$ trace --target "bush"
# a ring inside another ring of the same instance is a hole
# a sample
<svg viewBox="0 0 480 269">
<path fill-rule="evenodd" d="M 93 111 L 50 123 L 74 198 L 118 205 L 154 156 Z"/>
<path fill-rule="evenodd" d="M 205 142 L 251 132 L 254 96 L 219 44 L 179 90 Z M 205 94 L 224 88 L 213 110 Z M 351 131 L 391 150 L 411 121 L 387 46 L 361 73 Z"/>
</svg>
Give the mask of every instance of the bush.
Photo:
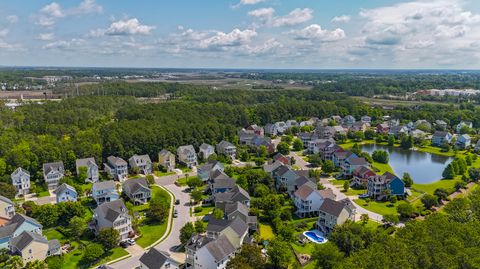
<svg viewBox="0 0 480 269">
<path fill-rule="evenodd" d="M 194 213 L 198 213 L 202 212 L 202 207 L 199 206 L 194 208 Z"/>
<path fill-rule="evenodd" d="M 372 159 L 376 162 L 384 164 L 388 164 L 389 160 L 389 157 L 388 152 L 381 150 L 375 150 L 372 154 Z"/>
</svg>

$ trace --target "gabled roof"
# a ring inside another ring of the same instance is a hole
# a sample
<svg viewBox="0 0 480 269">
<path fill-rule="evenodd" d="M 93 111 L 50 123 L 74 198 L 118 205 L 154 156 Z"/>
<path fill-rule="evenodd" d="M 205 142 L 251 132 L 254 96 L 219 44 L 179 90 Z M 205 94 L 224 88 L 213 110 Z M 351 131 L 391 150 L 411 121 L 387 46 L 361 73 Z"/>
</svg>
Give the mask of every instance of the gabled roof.
<svg viewBox="0 0 480 269">
<path fill-rule="evenodd" d="M 211 171 L 217 164 L 221 165 L 221 163 L 215 160 L 209 160 L 209 161 L 205 163 L 205 164 L 198 168 L 199 171 Z"/>
<path fill-rule="evenodd" d="M 222 179 L 229 179 L 231 178 L 222 171 L 217 169 L 212 172 L 211 171 L 210 178 L 211 180 Z"/>
<path fill-rule="evenodd" d="M 443 138 L 447 136 L 448 134 L 449 136 L 449 133 L 445 131 L 436 131 L 433 135 L 433 137 L 439 137 Z"/>
<path fill-rule="evenodd" d="M 221 142 L 217 144 L 217 147 L 223 148 L 232 147 L 236 147 L 231 143 L 227 141 L 223 140 Z"/>
<path fill-rule="evenodd" d="M 74 187 L 71 186 L 65 183 L 61 184 L 57 189 L 55 189 L 54 193 L 57 195 L 66 191 L 67 190 L 71 191 L 75 193 L 77 193 Z"/>
<path fill-rule="evenodd" d="M 321 206 L 320 205 L 319 211 L 324 212 L 330 215 L 332 215 L 338 217 L 341 213 L 343 210 L 345 206 L 345 204 L 341 202 L 338 202 L 334 200 L 328 198 L 326 199 L 325 199 Z"/>
<path fill-rule="evenodd" d="M 242 215 L 247 216 L 249 215 L 249 211 L 248 207 L 244 204 L 240 202 L 236 202 L 236 203 L 225 204 L 225 209 L 224 211 L 226 215 L 229 215 L 237 211 L 241 213 Z"/>
<path fill-rule="evenodd" d="M 130 160 L 134 162 L 134 164 L 151 164 L 152 162 L 149 156 L 149 155 L 146 154 L 142 155 L 138 155 L 134 154 L 129 160 L 130 162 Z"/>
<path fill-rule="evenodd" d="M 212 147 L 214 146 L 204 143 L 202 143 L 200 147 L 198 148 L 201 150 L 215 149 Z"/>
<path fill-rule="evenodd" d="M 236 250 L 234 246 L 230 241 L 225 235 L 221 235 L 215 240 L 210 242 L 205 246 L 210 254 L 213 256 L 216 261 L 220 261 L 224 259 L 235 252 Z"/>
<path fill-rule="evenodd" d="M 116 184 L 113 180 L 109 180 L 107 181 L 103 181 L 94 183 L 92 186 L 92 190 L 97 190 L 114 189 L 116 188 Z"/>
<path fill-rule="evenodd" d="M 360 158 L 356 157 L 358 158 L 353 158 L 346 160 L 352 165 L 369 165 L 369 163 L 364 159 L 366 158 Z"/>
<path fill-rule="evenodd" d="M 32 242 L 34 241 L 39 242 L 44 244 L 48 244 L 49 243 L 47 239 L 41 235 L 37 233 L 27 231 L 23 231 L 20 235 L 11 239 L 10 240 L 9 245 L 10 245 L 21 251 L 26 247 Z"/>
<path fill-rule="evenodd" d="M 310 194 L 314 192 L 316 190 L 309 185 L 309 184 L 305 184 L 301 186 L 300 187 L 294 194 L 294 196 L 299 198 L 303 200 L 306 200 L 310 195 Z"/>
<path fill-rule="evenodd" d="M 285 165 L 282 162 L 275 160 L 272 162 L 270 162 L 263 165 L 263 170 L 268 173 L 270 173 L 272 172 L 281 166 Z"/>
<path fill-rule="evenodd" d="M 64 167 L 63 162 L 55 162 L 51 163 L 47 163 L 43 164 L 43 174 L 45 175 L 51 172 L 52 171 L 58 171 L 63 173 L 64 171 Z"/>
<path fill-rule="evenodd" d="M 4 202 L 11 205 L 16 205 L 8 198 L 0 195 L 0 201 Z"/>
<path fill-rule="evenodd" d="M 213 180 L 213 187 L 214 189 L 229 188 L 234 188 L 236 185 L 235 180 L 231 178 L 217 178 Z"/>
<path fill-rule="evenodd" d="M 161 269 L 167 260 L 169 260 L 170 256 L 167 252 L 157 250 L 153 246 L 149 251 L 143 254 L 140 258 L 139 261 L 150 269 Z"/>
<path fill-rule="evenodd" d="M 125 206 L 123 201 L 121 200 L 114 200 L 116 201 L 107 202 L 103 203 L 97 207 L 96 212 L 101 212 L 102 214 L 103 215 L 99 217 L 102 217 L 111 222 L 113 222 L 121 215 L 125 213 L 128 214 L 127 208 Z"/>
<path fill-rule="evenodd" d="M 305 176 L 302 176 L 297 179 L 296 178 L 295 185 L 298 187 L 303 186 L 301 185 L 307 184 L 311 186 L 312 187 L 316 186 L 316 184 L 309 178 Z"/>
<path fill-rule="evenodd" d="M 61 245 L 59 241 L 60 240 L 54 239 L 53 239 L 48 242 L 48 244 L 49 250 L 58 249 L 60 249 Z"/>
<path fill-rule="evenodd" d="M 148 184 L 145 178 L 139 178 L 135 179 L 131 179 L 127 180 L 123 183 L 123 190 L 127 193 L 128 191 L 128 194 L 134 194 L 139 190 L 143 188 L 144 189 L 146 189 L 150 191 L 150 189 L 148 186 Z"/>
<path fill-rule="evenodd" d="M 330 199 L 335 200 L 336 196 L 333 191 L 332 189 L 328 188 L 327 189 L 319 190 L 318 189 L 318 193 L 321 194 L 319 195 L 325 199 L 329 198 Z"/>
<path fill-rule="evenodd" d="M 28 175 L 29 177 L 30 175 L 30 173 L 26 170 L 20 167 L 19 167 L 12 173 L 12 177 L 14 175 L 20 174 L 18 173 L 23 173 Z"/>
<path fill-rule="evenodd" d="M 159 155 L 163 156 L 168 157 L 171 155 L 175 155 L 169 151 L 165 149 L 162 149 L 159 153 Z"/>
<path fill-rule="evenodd" d="M 76 167 L 88 167 L 94 165 L 96 166 L 96 163 L 94 158 L 92 157 L 88 158 L 78 159 L 76 161 Z"/>
<path fill-rule="evenodd" d="M 107 158 L 107 162 L 112 165 L 117 166 L 123 165 L 127 165 L 127 162 L 121 158 L 120 157 L 110 156 Z"/>
<path fill-rule="evenodd" d="M 186 145 L 184 146 L 180 146 L 177 150 L 178 153 L 181 154 L 187 154 L 191 153 L 195 154 L 195 150 L 193 146 L 191 145 Z"/>
</svg>

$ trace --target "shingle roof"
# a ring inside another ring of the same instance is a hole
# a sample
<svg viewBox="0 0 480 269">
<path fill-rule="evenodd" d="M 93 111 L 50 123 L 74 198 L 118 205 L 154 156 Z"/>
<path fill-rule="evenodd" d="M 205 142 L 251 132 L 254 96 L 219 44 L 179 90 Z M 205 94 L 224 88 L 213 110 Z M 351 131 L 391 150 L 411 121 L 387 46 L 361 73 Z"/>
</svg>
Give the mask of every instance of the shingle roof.
<svg viewBox="0 0 480 269">
<path fill-rule="evenodd" d="M 21 172 L 26 174 L 30 176 L 30 173 L 26 170 L 20 167 L 19 167 L 11 174 L 14 175 L 15 175 Z"/>
<path fill-rule="evenodd" d="M 316 190 L 313 188 L 308 184 L 304 184 L 293 194 L 297 197 L 298 197 L 303 200 L 307 199 L 310 194 Z"/>
<path fill-rule="evenodd" d="M 330 199 L 334 200 L 336 197 L 336 196 L 333 191 L 332 189 L 328 188 L 327 189 L 319 190 L 318 191 L 319 194 L 325 199 L 329 198 Z"/>
<path fill-rule="evenodd" d="M 0 201 L 2 201 L 11 205 L 15 205 L 14 204 L 11 200 L 6 197 L 0 195 Z"/>
<path fill-rule="evenodd" d="M 109 164 L 117 166 L 122 165 L 127 165 L 127 162 L 121 158 L 119 157 L 113 156 L 109 156 L 107 159 L 107 161 Z"/>
<path fill-rule="evenodd" d="M 348 162 L 352 165 L 369 165 L 369 163 L 363 158 L 351 158 L 353 159 L 349 159 Z"/>
<path fill-rule="evenodd" d="M 199 148 L 200 150 L 204 150 L 213 149 L 213 146 L 205 143 L 202 143 L 200 147 Z"/>
<path fill-rule="evenodd" d="M 209 160 L 209 161 L 205 163 L 205 164 L 198 168 L 198 170 L 203 171 L 209 171 L 213 169 L 217 164 L 219 164 L 221 163 L 215 160 Z"/>
<path fill-rule="evenodd" d="M 241 213 L 245 216 L 248 216 L 249 212 L 249 210 L 247 206 L 240 202 L 235 202 L 237 203 L 233 203 L 227 204 L 225 206 L 225 214 L 229 215 L 232 213 L 237 211 Z"/>
<path fill-rule="evenodd" d="M 215 240 L 210 242 L 205 246 L 210 253 L 214 258 L 216 261 L 220 261 L 232 254 L 236 251 L 235 247 L 225 235 L 221 235 Z"/>
<path fill-rule="evenodd" d="M 75 193 L 77 193 L 74 187 L 71 186 L 65 183 L 61 184 L 57 189 L 55 189 L 54 193 L 57 195 L 67 190 L 69 190 Z"/>
<path fill-rule="evenodd" d="M 223 188 L 232 188 L 236 186 L 235 180 L 230 178 L 215 178 L 213 181 L 213 187 L 214 189 Z"/>
<path fill-rule="evenodd" d="M 337 217 L 340 215 L 345 206 L 345 204 L 344 203 L 335 201 L 331 199 L 327 198 L 328 199 L 325 199 L 321 206 L 320 205 L 319 211 L 321 211 Z"/>
<path fill-rule="evenodd" d="M 106 202 L 97 207 L 96 212 L 97 210 L 103 213 L 103 217 L 107 220 L 111 222 L 115 221 L 122 213 L 126 213 L 128 211 L 127 210 L 122 200 L 114 200 L 116 201 Z"/>
<path fill-rule="evenodd" d="M 136 179 L 130 179 L 124 182 L 123 185 L 123 190 L 132 194 L 136 193 L 138 190 L 142 188 L 149 189 L 148 184 L 145 178 L 140 178 Z"/>
<path fill-rule="evenodd" d="M 149 155 L 145 154 L 143 155 L 134 155 L 129 159 L 132 160 L 133 160 L 134 164 L 150 164 L 152 163 L 150 158 Z"/>
<path fill-rule="evenodd" d="M 61 245 L 59 241 L 60 240 L 54 239 L 52 240 L 51 240 L 48 242 L 49 250 L 58 249 L 60 249 Z"/>
<path fill-rule="evenodd" d="M 109 180 L 107 181 L 103 181 L 94 183 L 92 186 L 92 190 L 96 190 L 111 189 L 111 188 L 115 189 L 116 185 L 116 184 L 113 180 Z"/>
<path fill-rule="evenodd" d="M 224 140 L 222 141 L 218 144 L 217 145 L 218 147 L 223 148 L 232 147 L 236 147 L 233 144 L 227 141 Z"/>
<path fill-rule="evenodd" d="M 167 156 L 167 157 L 171 155 L 172 155 L 174 154 L 169 151 L 165 149 L 162 149 L 159 153 L 159 155 L 163 156 Z"/>
<path fill-rule="evenodd" d="M 140 262 L 146 266 L 150 269 L 160 269 L 169 258 L 169 254 L 165 252 L 161 251 L 158 250 L 152 247 L 149 251 L 143 254 L 140 258 Z"/>
<path fill-rule="evenodd" d="M 43 174 L 45 175 L 51 172 L 52 171 L 59 171 L 63 173 L 64 169 L 64 167 L 63 162 L 55 162 L 51 163 L 47 163 L 43 164 Z"/>
<path fill-rule="evenodd" d="M 36 241 L 41 243 L 48 244 L 49 243 L 47 239 L 41 235 L 37 233 L 27 231 L 23 231 L 19 236 L 10 239 L 9 245 L 10 245 L 21 251 L 31 243 L 31 242 Z"/>
<path fill-rule="evenodd" d="M 186 154 L 191 153 L 195 153 L 195 150 L 193 146 L 191 145 L 187 145 L 183 146 L 180 146 L 177 150 L 178 153 Z"/>
<path fill-rule="evenodd" d="M 0 227 L 0 238 L 3 238 L 11 236 L 17 229 L 19 227 L 26 221 L 30 222 L 39 227 L 42 228 L 43 226 L 34 219 L 26 216 L 22 214 L 15 214 L 5 226 Z"/>
<path fill-rule="evenodd" d="M 215 171 L 211 172 L 210 177 L 211 180 L 220 179 L 229 179 L 231 178 L 222 171 L 220 170 L 213 170 Z"/>
<path fill-rule="evenodd" d="M 76 167 L 87 167 L 93 164 L 96 165 L 95 159 L 92 157 L 88 158 L 78 159 L 76 161 Z"/>
</svg>

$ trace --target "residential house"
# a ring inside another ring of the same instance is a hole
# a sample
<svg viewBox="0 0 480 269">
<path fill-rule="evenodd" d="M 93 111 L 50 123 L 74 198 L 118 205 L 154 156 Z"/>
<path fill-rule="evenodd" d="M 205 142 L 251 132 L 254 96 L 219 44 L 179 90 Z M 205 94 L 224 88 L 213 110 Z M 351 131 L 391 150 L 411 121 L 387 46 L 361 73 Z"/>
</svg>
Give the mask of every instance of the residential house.
<svg viewBox="0 0 480 269">
<path fill-rule="evenodd" d="M 296 191 L 302 186 L 306 184 L 310 186 L 311 188 L 316 189 L 318 188 L 317 183 L 312 179 L 306 176 L 300 176 L 300 177 L 296 179 L 295 184 L 295 191 Z"/>
<path fill-rule="evenodd" d="M 24 264 L 38 260 L 41 261 L 45 260 L 48 257 L 61 254 L 60 246 L 60 242 L 56 239 L 49 241 L 42 235 L 34 232 L 24 231 L 18 236 L 10 239 L 9 244 L 9 250 L 12 255 L 17 255 L 21 257 Z"/>
<path fill-rule="evenodd" d="M 281 134 L 283 134 L 288 128 L 287 124 L 285 122 L 281 121 L 280 122 L 276 122 L 275 125 L 276 128 L 278 133 Z"/>
<path fill-rule="evenodd" d="M 266 147 L 268 153 L 271 154 L 274 152 L 275 152 L 275 147 L 270 138 L 256 135 L 257 136 L 254 136 L 251 142 L 252 143 L 251 146 L 257 148 L 264 146 Z"/>
<path fill-rule="evenodd" d="M 274 136 L 278 135 L 278 131 L 276 125 L 274 124 L 266 124 L 264 128 L 266 136 L 267 135 Z"/>
<path fill-rule="evenodd" d="M 359 166 L 353 171 L 352 178 L 350 181 L 350 186 L 352 187 L 363 188 L 367 188 L 368 183 L 368 179 L 371 177 L 376 176 L 376 173 L 369 168 L 365 166 Z"/>
<path fill-rule="evenodd" d="M 405 193 L 405 184 L 401 179 L 394 175 L 389 172 L 386 172 L 382 175 L 377 175 L 369 178 L 368 180 L 367 187 L 368 195 L 372 198 L 379 200 L 387 199 L 391 196 L 403 196 Z"/>
<path fill-rule="evenodd" d="M 219 208 L 223 211 L 225 215 L 225 219 L 230 220 L 234 220 L 235 218 L 239 218 L 245 222 L 249 227 L 250 231 L 256 231 L 258 227 L 257 218 L 256 216 L 250 216 L 249 213 L 249 207 L 246 205 L 240 202 L 235 202 L 237 203 L 229 203 L 221 204 Z"/>
<path fill-rule="evenodd" d="M 312 141 L 318 139 L 319 139 L 319 135 L 315 132 L 302 132 L 298 134 L 298 136 L 304 145 L 304 147 L 308 147 L 308 144 Z"/>
<path fill-rule="evenodd" d="M 282 162 L 278 161 L 269 161 L 263 165 L 263 170 L 267 173 L 272 177 L 273 177 L 273 171 L 280 167 L 284 165 Z"/>
<path fill-rule="evenodd" d="M 347 115 L 343 120 L 343 125 L 348 126 L 346 127 L 351 128 L 356 121 L 356 119 L 351 115 Z"/>
<path fill-rule="evenodd" d="M 119 199 L 119 195 L 116 189 L 116 185 L 114 181 L 110 180 L 108 181 L 97 182 L 92 185 L 91 193 L 92 197 L 96 202 L 98 206 L 99 205 L 105 202 L 110 202 Z"/>
<path fill-rule="evenodd" d="M 445 131 L 448 127 L 448 125 L 445 121 L 441 120 L 436 120 L 435 122 L 435 126 L 437 130 L 441 130 Z"/>
<path fill-rule="evenodd" d="M 338 125 L 336 126 L 331 127 L 334 129 L 335 133 L 335 135 L 345 135 L 347 134 L 348 128 L 343 127 L 343 126 Z"/>
<path fill-rule="evenodd" d="M 336 144 L 334 139 L 330 138 L 331 139 L 319 139 L 311 141 L 308 145 L 307 151 L 312 154 L 320 154 L 322 157 L 322 154 L 326 155 L 331 154 L 333 154 L 333 152 L 329 152 L 335 148 L 336 151 Z M 326 156 L 328 160 L 331 156 L 331 155 L 330 156 Z"/>
<path fill-rule="evenodd" d="M 206 228 L 206 236 L 209 238 L 216 239 L 222 235 L 226 235 L 230 240 L 231 242 L 238 250 L 248 237 L 249 226 L 240 218 L 236 218 L 232 220 L 221 219 L 217 219 L 209 216 L 209 220 L 208 224 Z"/>
<path fill-rule="evenodd" d="M 357 155 L 350 151 L 339 148 L 341 149 L 336 150 L 332 155 L 332 160 L 333 164 L 337 167 L 342 167 L 344 164 L 347 158 L 358 157 Z"/>
<path fill-rule="evenodd" d="M 305 121 L 301 121 L 299 125 L 300 127 L 309 126 L 313 126 L 318 120 L 318 118 L 312 118 L 310 119 Z"/>
<path fill-rule="evenodd" d="M 169 151 L 165 149 L 163 149 L 159 152 L 158 157 L 159 161 L 159 165 L 163 167 L 168 172 L 170 172 L 174 170 L 175 168 L 175 155 Z"/>
<path fill-rule="evenodd" d="M 153 168 L 151 159 L 150 159 L 149 155 L 145 154 L 146 155 L 134 155 L 128 160 L 130 167 L 134 170 L 138 169 L 140 173 L 145 175 L 150 174 L 153 172 Z"/>
<path fill-rule="evenodd" d="M 215 148 L 211 145 L 204 143 L 202 143 L 199 148 L 199 156 L 201 156 L 202 160 L 208 160 L 208 159 L 211 155 L 215 154 Z"/>
<path fill-rule="evenodd" d="M 132 201 L 134 205 L 138 205 L 147 203 L 150 200 L 151 196 L 151 190 L 148 185 L 147 180 L 144 178 L 140 178 L 136 179 L 132 179 L 125 181 L 122 185 L 122 190 L 125 195 Z"/>
<path fill-rule="evenodd" d="M 456 127 L 456 133 L 459 134 L 461 133 L 462 128 L 466 127 L 467 128 L 471 128 L 469 129 L 473 128 L 473 126 L 472 122 L 466 121 L 461 121 Z"/>
<path fill-rule="evenodd" d="M 393 128 L 392 127 L 400 125 L 400 120 L 398 119 L 389 119 L 387 123 L 389 128 Z"/>
<path fill-rule="evenodd" d="M 246 132 L 245 129 L 242 129 L 239 134 L 239 144 L 241 145 L 252 146 L 252 141 L 257 135 L 251 132 Z"/>
<path fill-rule="evenodd" d="M 203 165 L 197 169 L 197 174 L 198 178 L 205 182 L 211 179 L 210 177 L 212 173 L 213 172 L 217 170 L 224 171 L 224 165 L 218 161 L 212 160 L 210 160 Z"/>
<path fill-rule="evenodd" d="M 169 253 L 164 251 L 157 250 L 156 248 L 152 247 L 146 252 L 141 256 L 139 260 L 140 264 L 139 268 L 142 269 L 176 269 L 180 268 L 180 264 L 178 262 L 171 258 Z"/>
<path fill-rule="evenodd" d="M 480 152 L 480 139 L 479 139 L 476 144 L 474 150 L 475 148 L 475 150 L 477 153 Z"/>
<path fill-rule="evenodd" d="M 285 165 L 290 165 L 291 163 L 291 159 L 289 157 L 282 155 L 284 154 L 278 153 L 273 156 L 273 161 L 278 161 L 284 164 Z"/>
<path fill-rule="evenodd" d="M 457 148 L 461 149 L 465 149 L 469 147 L 470 147 L 471 143 L 471 138 L 468 134 L 465 134 L 458 136 L 456 143 L 455 143 Z"/>
<path fill-rule="evenodd" d="M 426 120 L 417 120 L 413 125 L 414 128 L 418 128 L 420 126 L 424 126 L 426 129 L 431 130 L 432 126 L 432 124 Z"/>
<path fill-rule="evenodd" d="M 336 196 L 331 189 L 317 190 L 316 185 L 314 189 L 310 184 L 304 184 L 293 194 L 294 200 L 294 204 L 296 208 L 295 214 L 300 217 L 304 217 L 317 215 L 319 208 L 326 198 L 330 199 L 335 200 Z"/>
<path fill-rule="evenodd" d="M 336 201 L 332 199 L 326 198 L 321 205 L 319 209 L 319 217 L 315 225 L 318 230 L 324 232 L 322 233 L 329 234 L 333 230 L 335 226 L 344 224 L 348 220 L 353 220 L 355 214 L 355 210 L 348 199 L 340 201 Z"/>
<path fill-rule="evenodd" d="M 424 132 L 424 131 L 417 129 L 412 131 L 411 130 L 410 135 L 414 138 L 421 138 L 426 137 L 427 133 Z"/>
<path fill-rule="evenodd" d="M 88 182 L 94 183 L 99 181 L 99 169 L 93 157 L 89 158 L 79 159 L 76 160 L 76 171 L 77 175 L 80 175 L 80 169 L 82 168 L 86 168 L 86 176 L 85 181 Z"/>
<path fill-rule="evenodd" d="M 43 176 L 46 183 L 47 183 L 48 189 L 55 189 L 58 185 L 59 181 L 63 178 L 65 172 L 63 162 L 55 162 L 53 163 L 49 163 L 43 164 Z"/>
<path fill-rule="evenodd" d="M 186 252 L 185 269 L 226 269 L 226 266 L 229 260 L 234 257 L 237 249 L 226 235 L 223 234 L 215 239 L 200 235 L 194 235 L 185 246 Z"/>
<path fill-rule="evenodd" d="M 128 165 L 126 161 L 121 158 L 113 156 L 109 156 L 107 159 L 107 163 L 104 164 L 105 169 L 108 174 L 115 180 L 122 182 L 128 178 Z"/>
<path fill-rule="evenodd" d="M 218 154 L 222 154 L 227 156 L 228 157 L 233 160 L 236 159 L 236 147 L 231 143 L 224 140 L 222 141 L 216 145 L 216 149 Z"/>
<path fill-rule="evenodd" d="M 337 124 L 341 124 L 343 121 L 341 116 L 335 115 L 333 117 L 332 115 L 330 119 L 337 123 Z"/>
<path fill-rule="evenodd" d="M 370 124 L 368 123 L 366 123 L 359 121 L 360 122 L 356 122 L 352 125 L 351 130 L 356 132 L 361 131 L 359 132 L 364 132 L 369 128 Z"/>
<path fill-rule="evenodd" d="M 257 135 L 264 136 L 265 133 L 263 128 L 262 127 L 255 124 L 252 124 L 245 128 L 246 131 L 249 132 L 250 132 Z"/>
<path fill-rule="evenodd" d="M 357 168 L 362 167 L 370 167 L 370 164 L 363 158 L 361 158 L 352 156 L 348 158 L 347 158 L 341 167 L 341 176 L 345 177 L 349 177 L 353 175 L 353 173 Z"/>
<path fill-rule="evenodd" d="M 383 124 L 378 124 L 376 128 L 376 132 L 379 134 L 387 134 L 389 133 L 389 129 L 390 129 L 388 124 L 386 123 L 381 123 Z"/>
<path fill-rule="evenodd" d="M 197 165 L 198 165 L 196 152 L 195 151 L 194 147 L 191 145 L 188 145 L 184 146 L 180 146 L 177 150 L 177 155 L 180 162 L 184 164 L 188 167 L 191 168 Z"/>
<path fill-rule="evenodd" d="M 362 123 L 366 123 L 370 124 L 372 120 L 373 119 L 369 116 L 366 115 L 361 117 L 361 121 Z"/>
<path fill-rule="evenodd" d="M 285 190 L 288 194 L 292 195 L 295 190 L 295 181 L 300 177 L 291 167 L 284 165 L 274 170 L 272 174 L 275 181 L 275 185 L 278 191 L 279 190 Z"/>
<path fill-rule="evenodd" d="M 31 187 L 30 180 L 30 176 L 29 172 L 20 167 L 18 167 L 11 175 L 11 177 L 12 183 L 16 190 L 16 196 L 23 196 L 30 193 L 30 185 Z"/>
<path fill-rule="evenodd" d="M 16 214 L 6 223 L 0 227 L 0 249 L 8 248 L 8 244 L 11 238 L 15 238 L 25 231 L 34 232 L 39 234 L 43 234 L 42 233 L 43 226 L 38 222 L 34 219 L 21 214 Z"/>
<path fill-rule="evenodd" d="M 394 127 L 389 128 L 389 133 L 387 134 L 397 137 L 408 134 L 409 131 L 407 127 L 406 126 L 398 125 L 396 126 L 392 126 Z"/>
<path fill-rule="evenodd" d="M 210 183 L 210 188 L 212 192 L 213 195 L 217 193 L 229 192 L 230 191 L 236 186 L 235 180 L 229 177 L 221 171 L 219 170 L 215 170 L 212 174 L 212 179 Z"/>
<path fill-rule="evenodd" d="M 247 191 L 240 187 L 241 186 L 235 185 L 230 191 L 222 192 L 218 192 L 213 195 L 213 201 L 215 205 L 215 207 L 221 207 L 223 203 L 224 204 L 229 203 L 235 203 L 239 202 L 246 205 L 248 207 L 250 207 L 250 197 Z"/>
<path fill-rule="evenodd" d="M 448 132 L 444 131 L 436 131 L 432 136 L 432 143 L 431 141 L 432 146 L 440 146 L 444 144 L 449 144 L 451 141 L 453 137 L 453 135 Z"/>
<path fill-rule="evenodd" d="M 128 212 L 128 210 L 125 206 L 123 201 L 119 199 L 114 201 L 108 202 L 103 203 L 96 208 L 94 212 L 93 217 L 94 230 L 97 235 L 100 230 L 107 228 L 113 228 L 119 232 L 119 236 L 121 241 L 127 240 L 131 232 L 133 232 L 131 222 L 131 217 Z"/>
<path fill-rule="evenodd" d="M 295 120 L 287 120 L 286 122 L 287 128 L 298 127 L 299 127 L 299 123 Z"/>
<path fill-rule="evenodd" d="M 336 130 L 334 127 L 330 126 L 320 126 L 316 128 L 315 132 L 318 136 L 319 139 L 330 139 L 334 137 L 336 132 Z M 312 137 L 311 141 L 315 140 Z"/>
<path fill-rule="evenodd" d="M 0 195 L 0 225 L 6 220 L 10 220 L 15 214 L 15 203 L 13 202 L 9 199 L 5 197 Z"/>
<path fill-rule="evenodd" d="M 54 192 L 56 196 L 56 203 L 66 202 L 70 201 L 75 202 L 77 201 L 77 192 L 74 187 L 71 186 L 65 183 L 62 183 Z"/>
</svg>

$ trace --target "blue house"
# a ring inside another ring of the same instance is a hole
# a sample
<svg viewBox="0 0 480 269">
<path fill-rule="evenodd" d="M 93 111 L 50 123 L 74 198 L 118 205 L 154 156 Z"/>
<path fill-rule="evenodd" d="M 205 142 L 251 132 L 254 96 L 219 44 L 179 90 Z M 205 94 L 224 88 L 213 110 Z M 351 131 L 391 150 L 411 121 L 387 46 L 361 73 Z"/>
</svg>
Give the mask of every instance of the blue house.
<svg viewBox="0 0 480 269">
<path fill-rule="evenodd" d="M 0 227 L 0 249 L 8 248 L 8 243 L 10 239 L 19 236 L 23 231 L 33 232 L 41 235 L 43 226 L 34 219 L 21 214 L 15 214 L 10 221 L 7 222 L 4 226 Z"/>
<path fill-rule="evenodd" d="M 453 137 L 451 133 L 443 131 L 437 131 L 433 134 L 432 139 L 432 146 L 441 146 L 441 145 L 450 143 Z"/>
<path fill-rule="evenodd" d="M 368 178 L 367 191 L 368 195 L 372 198 L 379 200 L 383 200 L 388 199 L 391 195 L 398 196 L 403 196 L 405 193 L 405 185 L 403 181 L 395 175 L 389 172 L 385 172 L 382 176 L 379 175 Z"/>
<path fill-rule="evenodd" d="M 465 134 L 458 136 L 456 143 L 456 147 L 460 149 L 464 149 L 469 147 L 471 144 L 471 138 L 468 134 Z"/>
<path fill-rule="evenodd" d="M 214 171 L 218 170 L 220 171 L 224 171 L 224 165 L 219 162 L 214 160 L 210 160 L 212 161 L 209 161 L 197 169 L 197 174 L 198 178 L 202 180 L 203 182 L 207 181 L 211 179 L 211 175 Z"/>
<path fill-rule="evenodd" d="M 77 201 L 77 193 L 74 187 L 71 186 L 65 183 L 64 183 L 58 187 L 54 192 L 56 195 L 56 202 L 59 203 L 63 202 L 72 201 L 74 202 Z"/>
</svg>

